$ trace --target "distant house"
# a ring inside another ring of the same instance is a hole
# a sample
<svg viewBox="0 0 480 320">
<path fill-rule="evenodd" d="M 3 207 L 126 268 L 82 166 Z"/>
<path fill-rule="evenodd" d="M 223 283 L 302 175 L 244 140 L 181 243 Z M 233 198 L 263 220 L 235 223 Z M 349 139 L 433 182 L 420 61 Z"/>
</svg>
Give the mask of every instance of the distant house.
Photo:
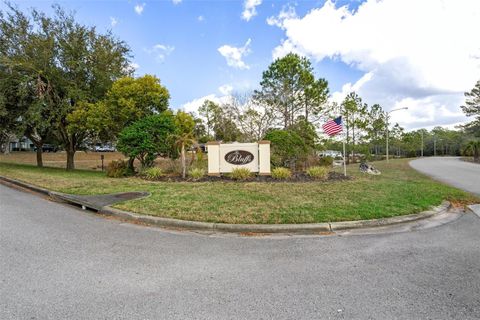
<svg viewBox="0 0 480 320">
<path fill-rule="evenodd" d="M 323 150 L 318 152 L 318 156 L 324 157 L 328 156 L 334 158 L 338 157 L 342 157 L 342 152 L 337 151 L 333 150 Z"/>
<path fill-rule="evenodd" d="M 33 151 L 35 147 L 32 141 L 26 137 L 24 136 L 20 138 L 15 138 L 9 142 L 9 151 Z"/>
</svg>

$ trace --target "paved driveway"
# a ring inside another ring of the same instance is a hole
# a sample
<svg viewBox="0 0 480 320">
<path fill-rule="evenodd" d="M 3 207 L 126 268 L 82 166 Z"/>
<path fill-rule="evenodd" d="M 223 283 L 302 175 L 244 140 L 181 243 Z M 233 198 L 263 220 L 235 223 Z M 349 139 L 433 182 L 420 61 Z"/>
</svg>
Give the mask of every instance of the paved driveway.
<svg viewBox="0 0 480 320">
<path fill-rule="evenodd" d="M 308 237 L 258 238 L 219 235 L 209 236 L 186 232 L 178 232 L 127 224 L 97 216 L 0 185 L 0 319 L 480 319 L 480 218 L 470 213 L 453 222 L 439 227 L 412 232 L 372 235 Z"/>
<path fill-rule="evenodd" d="M 462 161 L 457 157 L 429 157 L 411 161 L 410 164 L 413 168 L 438 180 L 475 194 L 480 195 L 480 165 L 463 161 Z"/>
</svg>

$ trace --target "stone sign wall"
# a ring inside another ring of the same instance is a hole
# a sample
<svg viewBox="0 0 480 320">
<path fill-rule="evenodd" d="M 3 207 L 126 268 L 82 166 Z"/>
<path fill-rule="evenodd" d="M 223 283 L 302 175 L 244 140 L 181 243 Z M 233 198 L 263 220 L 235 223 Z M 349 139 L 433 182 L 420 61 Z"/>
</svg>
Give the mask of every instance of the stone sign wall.
<svg viewBox="0 0 480 320">
<path fill-rule="evenodd" d="M 252 172 L 258 173 L 261 175 L 270 175 L 270 141 L 261 141 L 257 143 L 234 143 L 222 144 L 219 142 L 207 142 L 208 154 L 208 175 L 219 175 L 222 173 L 229 173 L 235 168 L 247 168 Z"/>
</svg>

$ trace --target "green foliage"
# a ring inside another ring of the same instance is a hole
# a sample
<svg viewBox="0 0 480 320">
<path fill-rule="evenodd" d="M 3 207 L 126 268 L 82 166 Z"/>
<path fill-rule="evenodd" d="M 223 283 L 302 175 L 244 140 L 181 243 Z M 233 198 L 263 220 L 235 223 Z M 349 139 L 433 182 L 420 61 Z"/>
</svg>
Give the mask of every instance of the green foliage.
<svg viewBox="0 0 480 320">
<path fill-rule="evenodd" d="M 208 136 L 212 136 L 213 128 L 217 118 L 221 112 L 220 106 L 212 101 L 209 100 L 205 100 L 203 104 L 199 108 L 199 114 L 206 119 L 206 135 Z"/>
<path fill-rule="evenodd" d="M 313 68 L 310 61 L 306 58 L 293 53 L 290 53 L 283 57 L 275 60 L 262 75 L 261 89 L 254 92 L 254 98 L 258 104 L 269 106 L 275 113 L 278 121 L 285 129 L 294 124 L 299 115 L 303 115 L 305 120 L 310 120 L 310 117 L 319 115 L 323 113 L 324 105 L 327 100 L 328 94 L 328 82 L 324 79 L 320 79 L 316 80 L 313 74 Z"/>
<path fill-rule="evenodd" d="M 342 115 L 342 119 L 346 136 L 346 151 L 347 155 L 356 153 L 355 150 L 355 146 L 360 142 L 360 138 L 362 131 L 366 129 L 368 121 L 367 105 L 363 103 L 361 97 L 354 92 L 352 92 L 347 95 L 342 103 L 340 112 Z M 346 159 L 348 164 L 351 158 L 347 156 Z M 381 111 L 379 109 L 379 114 Z"/>
<path fill-rule="evenodd" d="M 201 168 L 193 168 L 189 170 L 188 175 L 194 180 L 198 180 L 204 177 L 205 175 L 205 170 Z"/>
<path fill-rule="evenodd" d="M 465 92 L 466 101 L 464 106 L 461 106 L 462 109 L 467 116 L 474 116 L 475 120 L 465 125 L 465 129 L 476 137 L 480 137 L 480 79 L 475 85 L 475 87 L 469 92 Z"/>
<path fill-rule="evenodd" d="M 291 170 L 287 168 L 281 167 L 276 167 L 278 168 L 274 168 L 271 173 L 272 178 L 281 180 L 285 180 L 291 178 L 292 174 Z"/>
<path fill-rule="evenodd" d="M 106 169 L 106 173 L 107 177 L 118 178 L 124 177 L 129 175 L 130 173 L 128 168 L 128 164 L 126 161 L 120 160 L 114 160 L 107 165 Z"/>
<path fill-rule="evenodd" d="M 180 112 L 177 112 L 174 118 L 175 125 L 176 129 L 176 134 L 181 135 L 187 134 L 188 135 L 192 135 L 195 127 L 195 122 L 192 116 L 188 113 L 182 111 L 178 111 Z"/>
<path fill-rule="evenodd" d="M 308 168 L 306 172 L 308 176 L 309 176 L 315 179 L 327 179 L 328 177 L 328 169 L 327 167 L 319 166 L 314 166 L 309 168 Z"/>
<path fill-rule="evenodd" d="M 216 103 L 209 100 L 205 100 L 203 104 L 199 109 L 199 114 L 206 119 L 206 136 L 202 141 L 211 140 L 207 138 L 213 138 L 213 140 L 228 142 L 235 141 L 242 135 L 236 124 L 234 120 L 234 115 L 226 108 L 224 108 Z"/>
<path fill-rule="evenodd" d="M 230 175 L 232 179 L 237 180 L 247 180 L 252 177 L 251 171 L 247 168 L 234 168 L 231 173 Z"/>
<path fill-rule="evenodd" d="M 130 51 L 129 47 L 110 33 L 99 33 L 97 28 L 80 24 L 75 19 L 74 15 L 67 13 L 58 5 L 53 5 L 53 15 L 49 16 L 34 9 L 30 10 L 29 14 L 24 14 L 14 6 L 7 3 L 5 12 L 1 12 L 0 34 L 2 40 L 0 44 L 2 72 L 8 73 L 18 84 L 17 88 L 22 90 L 19 96 L 30 102 L 21 119 L 24 125 L 29 126 L 31 131 L 37 134 L 47 128 L 53 131 L 67 152 L 67 169 L 74 169 L 74 155 L 87 139 L 92 139 L 92 132 L 88 126 L 77 123 L 70 123 L 81 119 L 81 117 L 71 115 L 88 104 L 100 101 L 115 80 L 128 74 L 129 57 Z M 2 73 L 0 79 L 4 78 Z"/>
<path fill-rule="evenodd" d="M 327 167 L 331 167 L 333 164 L 333 158 L 329 156 L 324 156 L 326 157 L 320 157 L 319 160 L 319 165 L 322 166 Z"/>
<path fill-rule="evenodd" d="M 386 119 L 387 115 L 380 105 L 374 103 L 368 113 L 368 119 L 365 129 L 367 135 L 366 137 L 369 141 L 375 155 L 378 156 L 380 148 L 380 146 L 383 146 L 385 142 L 386 124 Z M 367 153 L 370 154 L 370 152 Z"/>
<path fill-rule="evenodd" d="M 135 122 L 121 131 L 118 142 L 117 149 L 132 159 L 136 158 L 140 161 L 142 168 L 151 167 L 157 155 L 166 155 L 171 149 L 170 137 L 175 133 L 176 129 L 172 113 L 169 111 L 165 111 L 160 114 L 146 117 Z"/>
<path fill-rule="evenodd" d="M 181 159 L 182 171 L 182 177 L 185 178 L 186 176 L 186 148 L 194 143 L 195 143 L 194 134 L 195 122 L 193 118 L 190 114 L 180 111 L 175 115 L 174 121 L 175 125 L 175 132 L 174 136 L 175 142 L 180 148 Z"/>
<path fill-rule="evenodd" d="M 312 153 L 315 148 L 315 143 L 318 137 L 316 130 L 313 124 L 309 122 L 302 116 L 300 116 L 295 123 L 288 128 L 291 131 L 296 133 L 303 141 L 305 146 L 308 150 L 309 153 Z"/>
<path fill-rule="evenodd" d="M 273 130 L 268 132 L 264 139 L 271 141 L 271 161 L 274 166 L 293 167 L 298 159 L 303 159 L 307 155 L 308 151 L 302 139 L 296 132 L 288 130 Z"/>
<path fill-rule="evenodd" d="M 150 167 L 144 169 L 140 172 L 140 176 L 148 180 L 157 180 L 163 176 L 164 175 L 162 169 L 158 167 Z"/>
<path fill-rule="evenodd" d="M 465 105 L 461 107 L 467 116 L 475 116 L 480 117 L 480 79 L 475 85 L 475 86 L 470 92 L 466 92 L 465 94 L 466 100 Z"/>
<path fill-rule="evenodd" d="M 160 81 L 157 77 L 150 75 L 145 75 L 139 78 L 127 77 L 123 77 L 115 81 L 106 94 L 105 98 L 95 103 L 82 105 L 70 115 L 69 120 L 71 124 L 81 128 L 85 128 L 93 132 L 103 141 L 110 141 L 115 140 L 120 132 L 123 128 L 144 117 L 165 111 L 168 107 L 168 101 L 170 97 L 168 90 L 161 85 Z"/>
<path fill-rule="evenodd" d="M 471 141 L 469 141 L 464 147 L 463 152 L 466 156 L 467 155 L 473 156 L 475 162 L 480 162 L 480 140 L 475 141 L 473 140 Z"/>
</svg>

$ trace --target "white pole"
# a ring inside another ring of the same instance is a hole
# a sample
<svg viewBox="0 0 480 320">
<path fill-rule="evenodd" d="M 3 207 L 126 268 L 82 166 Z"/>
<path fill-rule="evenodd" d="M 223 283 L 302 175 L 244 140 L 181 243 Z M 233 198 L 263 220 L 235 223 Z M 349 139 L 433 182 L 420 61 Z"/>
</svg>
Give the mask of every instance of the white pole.
<svg viewBox="0 0 480 320">
<path fill-rule="evenodd" d="M 424 135 L 423 130 L 422 128 L 421 135 L 421 157 L 423 157 L 424 151 Z"/>
<path fill-rule="evenodd" d="M 347 176 L 346 167 L 346 162 L 345 158 L 346 152 L 345 142 L 345 138 L 344 136 L 343 143 L 343 162 L 344 170 L 344 174 L 345 178 Z"/>
</svg>

